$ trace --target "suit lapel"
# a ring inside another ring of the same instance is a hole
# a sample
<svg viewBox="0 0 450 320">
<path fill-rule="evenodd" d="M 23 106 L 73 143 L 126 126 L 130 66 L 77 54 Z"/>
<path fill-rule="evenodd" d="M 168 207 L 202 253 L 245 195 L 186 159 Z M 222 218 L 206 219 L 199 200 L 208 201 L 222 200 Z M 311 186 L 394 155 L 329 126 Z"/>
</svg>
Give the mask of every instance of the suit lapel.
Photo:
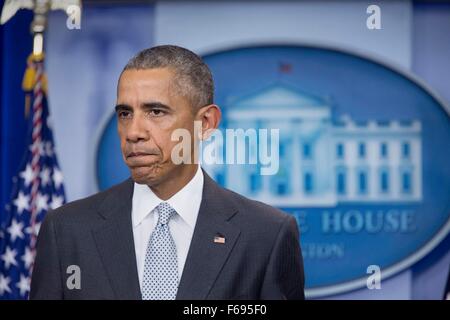
<svg viewBox="0 0 450 320">
<path fill-rule="evenodd" d="M 133 181 L 129 179 L 118 186 L 108 194 L 99 209 L 99 213 L 104 219 L 100 225 L 92 230 L 95 241 L 109 279 L 115 294 L 115 299 L 132 299 L 136 300 L 141 298 L 136 262 L 134 243 L 131 218 L 131 212 L 133 188 Z"/>
<path fill-rule="evenodd" d="M 212 287 L 235 244 L 240 234 L 240 230 L 228 221 L 233 215 L 237 213 L 237 209 L 223 197 L 223 191 L 204 171 L 204 183 L 202 200 L 194 232 L 178 290 L 177 299 L 206 299 Z M 225 243 L 216 243 L 213 238 L 218 235 L 225 238 Z"/>
</svg>

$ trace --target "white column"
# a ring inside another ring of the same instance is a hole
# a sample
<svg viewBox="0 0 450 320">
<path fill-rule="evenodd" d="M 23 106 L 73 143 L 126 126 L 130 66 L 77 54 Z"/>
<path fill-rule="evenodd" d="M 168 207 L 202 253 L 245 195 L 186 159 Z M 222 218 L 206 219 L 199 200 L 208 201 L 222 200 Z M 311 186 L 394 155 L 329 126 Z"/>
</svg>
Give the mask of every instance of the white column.
<svg viewBox="0 0 450 320">
<path fill-rule="evenodd" d="M 299 134 L 295 124 L 292 129 L 292 133 L 293 137 L 292 142 L 292 171 L 290 175 L 294 196 L 298 197 L 302 192 L 300 183 L 301 179 L 301 172 L 300 165 L 301 167 L 300 147 L 300 143 Z"/>
</svg>

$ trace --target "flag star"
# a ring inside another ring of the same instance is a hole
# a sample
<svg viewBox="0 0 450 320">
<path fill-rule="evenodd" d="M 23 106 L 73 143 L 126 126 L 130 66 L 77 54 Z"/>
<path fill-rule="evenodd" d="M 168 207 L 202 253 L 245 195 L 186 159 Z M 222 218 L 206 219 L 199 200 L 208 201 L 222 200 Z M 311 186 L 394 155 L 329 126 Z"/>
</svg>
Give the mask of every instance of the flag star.
<svg viewBox="0 0 450 320">
<path fill-rule="evenodd" d="M 23 223 L 21 222 L 18 223 L 15 219 L 13 219 L 11 224 L 7 230 L 9 232 L 11 239 L 13 242 L 18 238 L 19 238 L 23 239 L 24 237 L 23 230 L 22 232 L 23 227 Z"/>
<path fill-rule="evenodd" d="M 32 143 L 29 148 L 32 153 L 33 153 L 34 149 L 37 148 L 38 154 L 41 156 L 45 155 L 44 152 L 44 145 L 41 141 L 37 141 L 33 143 Z"/>
<path fill-rule="evenodd" d="M 47 210 L 48 208 L 48 195 L 44 194 L 41 194 L 39 191 L 37 194 L 36 205 L 38 214 L 42 210 Z"/>
<path fill-rule="evenodd" d="M 63 181 L 63 178 L 62 173 L 56 166 L 54 169 L 53 176 L 53 180 L 56 187 L 57 188 L 59 188 Z"/>
<path fill-rule="evenodd" d="M 17 288 L 19 288 L 21 297 L 22 296 L 25 296 L 30 290 L 30 279 L 22 274 L 20 276 L 20 281 L 16 284 Z"/>
<path fill-rule="evenodd" d="M 13 265 L 17 266 L 17 262 L 15 258 L 15 257 L 17 253 L 15 249 L 13 250 L 12 250 L 8 247 L 7 246 L 5 252 L 1 257 L 4 262 L 5 268 L 6 269 L 7 269 L 12 265 Z"/>
<path fill-rule="evenodd" d="M 41 172 L 40 176 L 42 185 L 45 186 L 49 184 L 50 180 L 50 169 L 47 167 L 45 167 Z"/>
<path fill-rule="evenodd" d="M 27 164 L 26 169 L 20 173 L 20 177 L 24 179 L 25 181 L 25 186 L 28 187 L 34 178 L 34 174 L 32 170 L 32 168 L 30 164 Z"/>
<path fill-rule="evenodd" d="M 21 213 L 25 210 L 29 211 L 30 210 L 30 206 L 29 204 L 30 200 L 28 195 L 26 195 L 21 191 L 19 191 L 18 196 L 13 202 L 16 207 L 17 205 L 17 210 L 19 214 L 23 214 Z"/>
<path fill-rule="evenodd" d="M 43 142 L 40 142 L 38 146 L 39 147 L 38 151 L 39 149 L 39 155 L 41 156 L 45 156 L 46 154 L 45 150 L 45 146 Z"/>
<path fill-rule="evenodd" d="M 7 292 L 10 293 L 11 293 L 11 289 L 9 288 L 9 284 L 11 280 L 10 279 L 9 277 L 4 277 L 3 274 L 0 274 L 0 295 L 2 295 Z"/>
<path fill-rule="evenodd" d="M 51 116 L 48 116 L 47 119 L 47 125 L 49 129 L 52 129 L 53 127 L 53 122 Z"/>
<path fill-rule="evenodd" d="M 41 224 L 42 223 L 35 223 L 34 228 L 34 235 L 37 236 L 39 232 Z M 30 226 L 25 229 L 25 231 L 26 233 L 31 235 L 33 233 L 32 226 Z"/>
<path fill-rule="evenodd" d="M 52 157 L 53 155 L 53 146 L 51 142 L 49 141 L 48 140 L 45 144 L 45 150 L 48 157 Z"/>
<path fill-rule="evenodd" d="M 62 196 L 52 196 L 52 200 L 50 204 L 51 209 L 55 209 L 63 205 L 64 200 Z"/>
<path fill-rule="evenodd" d="M 28 248 L 30 247 L 26 247 L 25 249 L 25 253 L 22 255 L 21 259 L 24 263 L 26 269 L 29 269 L 31 266 L 34 260 L 34 256 L 33 252 Z"/>
</svg>

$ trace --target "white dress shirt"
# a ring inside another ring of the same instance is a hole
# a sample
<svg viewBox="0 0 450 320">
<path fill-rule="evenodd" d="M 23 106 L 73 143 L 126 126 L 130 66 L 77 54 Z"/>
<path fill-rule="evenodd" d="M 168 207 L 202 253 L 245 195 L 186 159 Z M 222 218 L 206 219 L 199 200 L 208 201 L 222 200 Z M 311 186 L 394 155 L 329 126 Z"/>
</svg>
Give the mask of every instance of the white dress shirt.
<svg viewBox="0 0 450 320">
<path fill-rule="evenodd" d="M 177 213 L 169 222 L 170 231 L 176 245 L 178 262 L 178 274 L 180 280 L 187 256 L 197 218 L 202 198 L 204 178 L 203 173 L 199 165 L 197 171 L 193 178 L 178 192 L 165 202 L 169 203 Z M 165 201 L 159 198 L 147 185 L 134 183 L 134 190 L 132 200 L 132 217 L 133 233 L 139 280 L 140 285 L 142 285 L 146 251 L 150 237 L 157 223 L 158 217 L 155 209 L 160 203 Z"/>
</svg>

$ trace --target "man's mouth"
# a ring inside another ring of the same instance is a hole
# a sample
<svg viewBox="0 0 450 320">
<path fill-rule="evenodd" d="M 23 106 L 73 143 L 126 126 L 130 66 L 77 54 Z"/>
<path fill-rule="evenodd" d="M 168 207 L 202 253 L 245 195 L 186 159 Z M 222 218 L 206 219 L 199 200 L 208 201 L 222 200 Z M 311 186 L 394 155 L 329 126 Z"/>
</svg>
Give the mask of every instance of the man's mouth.
<svg viewBox="0 0 450 320">
<path fill-rule="evenodd" d="M 152 154 L 144 152 L 132 152 L 127 155 L 127 158 L 136 157 L 146 156 L 151 155 L 155 155 L 153 154 Z"/>
</svg>

